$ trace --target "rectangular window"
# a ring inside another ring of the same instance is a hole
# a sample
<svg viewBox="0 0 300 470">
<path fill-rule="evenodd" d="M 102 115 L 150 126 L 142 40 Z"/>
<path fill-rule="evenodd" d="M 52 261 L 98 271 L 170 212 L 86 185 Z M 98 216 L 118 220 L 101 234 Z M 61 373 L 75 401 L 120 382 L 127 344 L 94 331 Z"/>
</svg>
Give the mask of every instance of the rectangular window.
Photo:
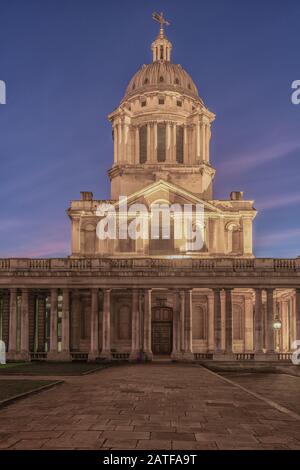
<svg viewBox="0 0 300 470">
<path fill-rule="evenodd" d="M 181 164 L 184 163 L 183 154 L 183 145 L 184 137 L 183 139 L 184 133 L 183 126 L 177 126 L 176 129 L 176 161 Z"/>
<path fill-rule="evenodd" d="M 182 102 L 178 100 L 177 102 L 177 106 L 180 107 L 182 107 Z"/>
<path fill-rule="evenodd" d="M 159 98 L 159 105 L 164 105 L 165 101 L 164 98 Z"/>
<path fill-rule="evenodd" d="M 166 159 L 166 125 L 164 124 L 158 124 L 157 129 L 157 161 L 160 162 L 164 162 Z"/>
<path fill-rule="evenodd" d="M 141 127 L 140 127 L 139 131 L 140 149 L 140 163 L 144 164 L 147 160 L 147 126 L 145 125 Z"/>
<path fill-rule="evenodd" d="M 145 107 L 146 105 L 146 101 L 142 101 L 141 103 L 141 107 Z"/>
</svg>

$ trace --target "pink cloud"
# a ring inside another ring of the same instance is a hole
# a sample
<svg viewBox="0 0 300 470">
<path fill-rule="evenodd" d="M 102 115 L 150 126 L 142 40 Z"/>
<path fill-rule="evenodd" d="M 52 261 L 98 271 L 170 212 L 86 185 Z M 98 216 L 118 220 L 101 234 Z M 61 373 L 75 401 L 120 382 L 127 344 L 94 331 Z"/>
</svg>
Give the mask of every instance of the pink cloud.
<svg viewBox="0 0 300 470">
<path fill-rule="evenodd" d="M 58 241 L 42 242 L 38 244 L 32 241 L 33 248 L 29 248 L 25 247 L 16 251 L 12 253 L 7 254 L 6 257 L 10 257 L 33 258 L 37 257 L 37 258 L 61 256 L 64 257 L 70 255 L 70 245 L 68 241 Z"/>
</svg>

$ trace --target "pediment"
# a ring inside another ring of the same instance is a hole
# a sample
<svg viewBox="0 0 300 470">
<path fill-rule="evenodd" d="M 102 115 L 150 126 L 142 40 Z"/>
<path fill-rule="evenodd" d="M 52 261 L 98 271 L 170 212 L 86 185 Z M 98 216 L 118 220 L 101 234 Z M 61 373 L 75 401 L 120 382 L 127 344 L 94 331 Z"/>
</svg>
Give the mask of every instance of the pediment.
<svg viewBox="0 0 300 470">
<path fill-rule="evenodd" d="M 160 203 L 165 202 L 171 204 L 203 204 L 205 212 L 209 212 L 222 213 L 222 211 L 211 203 L 200 198 L 196 194 L 191 193 L 185 189 L 174 184 L 163 180 L 159 180 L 128 196 L 127 197 L 127 202 L 128 206 L 137 203 L 141 203 L 147 205 L 148 207 L 153 203 L 159 202 Z M 119 201 L 118 200 L 114 205 L 117 209 L 119 205 Z"/>
</svg>

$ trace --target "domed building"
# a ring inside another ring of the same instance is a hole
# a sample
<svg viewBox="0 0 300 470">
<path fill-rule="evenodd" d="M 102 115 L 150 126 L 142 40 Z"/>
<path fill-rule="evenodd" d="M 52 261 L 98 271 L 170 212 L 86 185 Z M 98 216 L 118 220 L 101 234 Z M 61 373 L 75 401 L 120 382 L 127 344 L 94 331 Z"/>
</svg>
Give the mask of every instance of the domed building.
<svg viewBox="0 0 300 470">
<path fill-rule="evenodd" d="M 163 15 L 154 15 L 161 25 L 158 36 L 151 45 L 152 62 L 141 67 L 130 80 L 121 103 L 109 116 L 113 132 L 113 164 L 108 172 L 111 183 L 111 199 L 98 201 L 90 191 L 82 191 L 80 199 L 71 202 L 68 212 L 72 227 L 71 256 L 61 259 L 20 259 L 0 260 L 0 338 L 6 343 L 9 360 L 41 360 L 154 359 L 163 355 L 177 361 L 212 360 L 289 360 L 294 339 L 300 338 L 300 293 L 299 282 L 300 260 L 257 259 L 253 255 L 252 226 L 256 213 L 252 200 L 245 200 L 241 191 L 232 191 L 228 200 L 216 200 L 212 194 L 215 173 L 210 156 L 211 127 L 216 115 L 206 107 L 190 74 L 181 65 L 172 63 L 172 45 L 165 35 Z"/>
</svg>

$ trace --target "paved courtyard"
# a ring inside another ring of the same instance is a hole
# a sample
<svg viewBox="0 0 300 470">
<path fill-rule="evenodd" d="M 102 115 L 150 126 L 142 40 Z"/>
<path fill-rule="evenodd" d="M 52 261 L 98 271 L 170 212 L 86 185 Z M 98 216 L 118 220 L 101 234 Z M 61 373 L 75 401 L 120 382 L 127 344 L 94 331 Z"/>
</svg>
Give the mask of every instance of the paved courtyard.
<svg viewBox="0 0 300 470">
<path fill-rule="evenodd" d="M 0 449 L 195 449 L 300 449 L 300 421 L 295 409 L 290 413 L 284 412 L 252 395 L 223 378 L 197 365 L 163 364 L 154 364 L 145 365 L 128 365 L 112 367 L 89 375 L 77 377 L 66 377 L 64 384 L 14 403 L 0 410 Z M 296 386 L 300 385 L 300 378 L 295 377 Z"/>
</svg>

